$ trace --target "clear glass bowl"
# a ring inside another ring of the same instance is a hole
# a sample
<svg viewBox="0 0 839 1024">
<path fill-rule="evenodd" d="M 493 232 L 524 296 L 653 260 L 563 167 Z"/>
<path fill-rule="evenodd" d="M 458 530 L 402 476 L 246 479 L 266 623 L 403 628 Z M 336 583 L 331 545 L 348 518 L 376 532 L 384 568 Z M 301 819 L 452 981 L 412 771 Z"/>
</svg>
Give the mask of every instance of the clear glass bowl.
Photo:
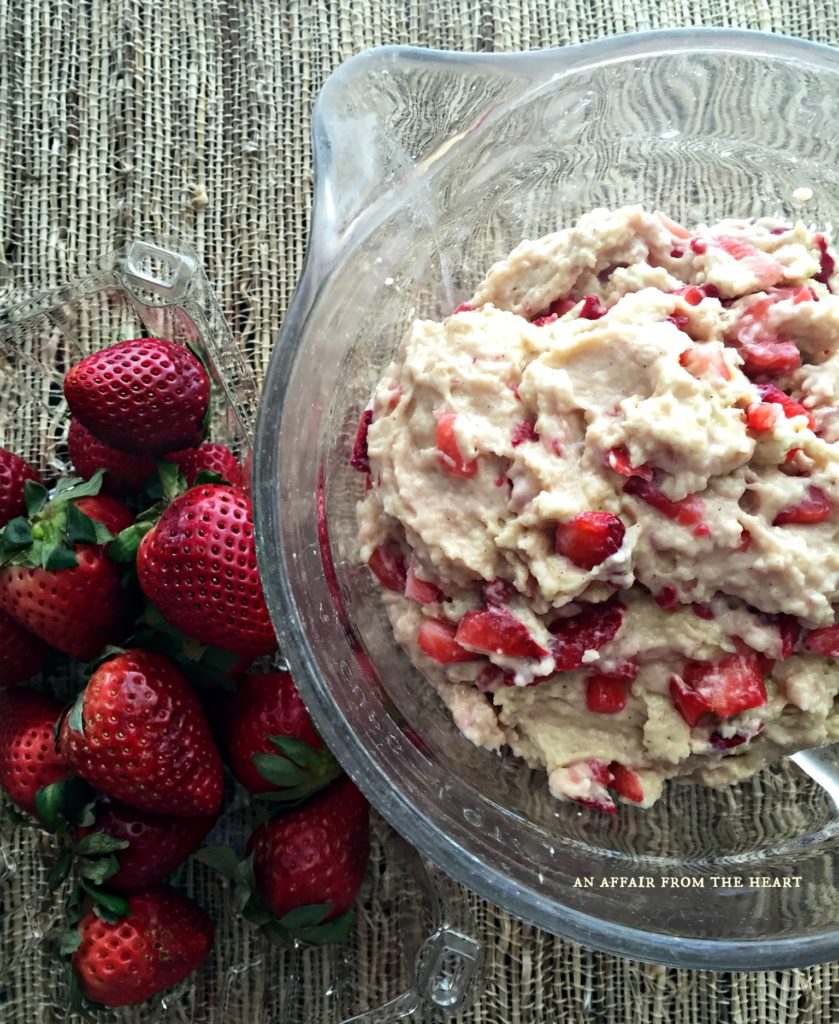
<svg viewBox="0 0 839 1024">
<path fill-rule="evenodd" d="M 312 232 L 303 276 L 273 354 L 261 402 L 255 450 L 256 512 L 260 560 L 272 615 L 300 686 L 329 744 L 378 809 L 419 849 L 453 877 L 515 914 L 560 935 L 607 951 L 666 964 L 718 969 L 792 967 L 833 959 L 839 954 L 839 889 L 836 885 L 837 806 L 830 793 L 788 761 L 748 782 L 722 792 L 671 783 L 659 805 L 645 812 L 623 806 L 615 819 L 551 799 L 543 776 L 515 761 L 477 749 L 459 736 L 442 705 L 395 643 L 368 572 L 357 558 L 355 507 L 364 482 L 347 464 L 360 413 L 412 317 L 442 318 L 468 296 L 489 265 L 519 242 L 567 225 L 590 208 L 640 202 L 688 224 L 731 216 L 770 214 L 828 225 L 839 222 L 839 139 L 834 122 L 839 96 L 839 55 L 832 49 L 776 36 L 734 31 L 683 30 L 624 37 L 559 50 L 507 55 L 463 55 L 396 47 L 367 51 L 348 62 L 327 81 L 316 107 L 313 128 L 316 174 Z M 792 196 L 800 185 L 813 189 L 813 200 L 802 208 Z M 611 877 L 635 880 L 635 887 L 611 887 Z"/>
<path fill-rule="evenodd" d="M 339 1024 L 384 1024 L 426 1008 L 454 1013 L 464 1004 L 481 960 L 481 949 L 469 935 L 468 908 L 459 890 L 425 862 L 376 815 L 373 819 L 370 866 L 359 898 L 356 926 L 341 946 L 281 949 L 270 944 L 236 912 L 226 882 L 192 859 L 178 872 L 178 882 L 210 912 L 217 925 L 217 938 L 206 964 L 173 990 L 136 1008 L 96 1014 L 101 1024 L 179 1024 Z M 64 473 L 71 469 L 65 444 L 69 417 L 61 385 L 68 365 L 119 338 L 153 334 L 194 346 L 210 368 L 213 390 L 211 436 L 246 456 L 256 410 L 256 383 L 195 254 L 175 239 L 135 240 L 50 293 L 36 295 L 0 314 L 0 444 L 21 454 L 47 474 Z M 48 890 L 47 875 L 59 847 L 45 832 L 7 820 L 0 795 L 0 1024 L 63 1024 L 70 1019 L 67 971 L 56 953 L 67 886 L 56 894 Z M 253 802 L 236 786 L 231 802 L 208 841 L 231 843 L 241 852 L 258 821 Z M 82 684 L 82 665 L 60 676 L 50 674 L 47 688 L 70 701 Z"/>
</svg>

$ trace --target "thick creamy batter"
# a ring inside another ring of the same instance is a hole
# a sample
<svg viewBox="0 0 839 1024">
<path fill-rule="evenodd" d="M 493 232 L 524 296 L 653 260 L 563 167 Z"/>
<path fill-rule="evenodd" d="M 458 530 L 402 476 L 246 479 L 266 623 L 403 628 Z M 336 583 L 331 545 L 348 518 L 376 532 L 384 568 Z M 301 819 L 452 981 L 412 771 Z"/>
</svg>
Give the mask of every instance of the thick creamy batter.
<svg viewBox="0 0 839 1024">
<path fill-rule="evenodd" d="M 826 238 L 798 224 L 730 220 L 688 231 L 664 216 L 631 207 L 588 213 L 573 227 L 521 245 L 490 270 L 470 301 L 442 322 L 415 321 L 363 417 L 351 460 L 370 480 L 358 510 L 361 554 L 379 580 L 397 639 L 440 694 L 466 738 L 493 751 L 506 746 L 533 766 L 545 766 L 552 794 L 614 812 L 616 798 L 646 806 L 659 797 L 665 779 L 678 775 L 721 786 L 750 775 L 770 759 L 839 738 L 839 624 L 833 625 L 839 594 L 839 301 L 830 288 L 839 285 Z"/>
</svg>

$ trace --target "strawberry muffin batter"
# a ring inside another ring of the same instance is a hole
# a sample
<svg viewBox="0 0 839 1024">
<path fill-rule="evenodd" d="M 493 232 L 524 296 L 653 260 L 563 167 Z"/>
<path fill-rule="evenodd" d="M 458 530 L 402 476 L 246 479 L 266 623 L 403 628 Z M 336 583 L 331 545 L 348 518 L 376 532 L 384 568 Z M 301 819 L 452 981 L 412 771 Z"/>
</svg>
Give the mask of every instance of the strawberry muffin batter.
<svg viewBox="0 0 839 1024">
<path fill-rule="evenodd" d="M 825 235 L 772 220 L 729 220 L 688 230 L 660 214 L 629 207 L 589 212 L 573 227 L 521 245 L 489 271 L 472 298 L 442 322 L 415 321 L 363 414 L 351 461 L 369 480 L 358 510 L 361 553 L 380 585 L 396 637 L 440 694 L 466 738 L 493 751 L 506 747 L 533 766 L 544 766 L 552 794 L 613 813 L 616 798 L 648 807 L 671 776 L 722 786 L 749 776 L 773 758 L 839 738 L 839 621 L 839 400 L 839 280 Z"/>
</svg>

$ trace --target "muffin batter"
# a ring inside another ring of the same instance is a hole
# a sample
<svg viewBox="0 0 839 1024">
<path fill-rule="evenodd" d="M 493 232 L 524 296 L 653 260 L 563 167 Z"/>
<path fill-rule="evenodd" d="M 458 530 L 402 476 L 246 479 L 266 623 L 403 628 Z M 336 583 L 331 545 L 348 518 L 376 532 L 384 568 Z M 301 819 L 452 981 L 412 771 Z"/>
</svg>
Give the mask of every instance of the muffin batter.
<svg viewBox="0 0 839 1024">
<path fill-rule="evenodd" d="M 396 637 L 435 686 L 466 738 L 492 750 L 506 746 L 532 766 L 545 766 L 552 794 L 613 812 L 615 797 L 648 807 L 673 775 L 719 786 L 747 777 L 772 758 L 839 738 L 839 625 L 832 624 L 839 599 L 839 299 L 832 294 L 834 262 L 824 235 L 772 220 L 727 221 L 689 231 L 660 214 L 631 208 L 592 211 L 571 228 L 522 244 L 490 270 L 471 300 L 442 322 L 415 321 L 362 418 L 351 461 L 370 481 L 358 511 L 361 554 L 380 583 Z"/>
</svg>

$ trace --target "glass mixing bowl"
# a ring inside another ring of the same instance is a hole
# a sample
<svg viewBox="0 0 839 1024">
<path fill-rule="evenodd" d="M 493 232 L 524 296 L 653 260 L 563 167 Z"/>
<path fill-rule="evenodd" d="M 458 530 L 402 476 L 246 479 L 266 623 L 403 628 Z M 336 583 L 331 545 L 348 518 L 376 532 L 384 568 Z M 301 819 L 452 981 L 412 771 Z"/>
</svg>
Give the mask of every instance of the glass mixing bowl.
<svg viewBox="0 0 839 1024">
<path fill-rule="evenodd" d="M 394 642 L 369 572 L 357 559 L 355 507 L 364 479 L 347 465 L 359 415 L 413 317 L 442 318 L 469 295 L 490 264 L 522 240 L 565 226 L 591 208 L 641 202 L 689 224 L 725 217 L 771 214 L 828 226 L 839 219 L 839 54 L 827 47 L 751 32 L 687 30 L 658 32 L 527 54 L 463 55 L 396 47 L 368 51 L 347 62 L 327 81 L 314 112 L 315 202 L 305 271 L 273 354 L 261 402 L 255 450 L 255 500 L 260 562 L 272 616 L 303 694 L 329 744 L 376 807 L 419 849 L 450 875 L 521 918 L 591 947 L 665 964 L 720 969 L 791 967 L 829 960 L 839 953 L 836 870 L 837 807 L 830 793 L 788 761 L 726 791 L 670 783 L 660 804 L 645 812 L 623 806 L 614 818 L 550 798 L 544 777 L 517 761 L 477 749 L 458 734 L 443 706 Z M 813 189 L 809 203 L 793 197 L 798 188 Z"/>
</svg>

